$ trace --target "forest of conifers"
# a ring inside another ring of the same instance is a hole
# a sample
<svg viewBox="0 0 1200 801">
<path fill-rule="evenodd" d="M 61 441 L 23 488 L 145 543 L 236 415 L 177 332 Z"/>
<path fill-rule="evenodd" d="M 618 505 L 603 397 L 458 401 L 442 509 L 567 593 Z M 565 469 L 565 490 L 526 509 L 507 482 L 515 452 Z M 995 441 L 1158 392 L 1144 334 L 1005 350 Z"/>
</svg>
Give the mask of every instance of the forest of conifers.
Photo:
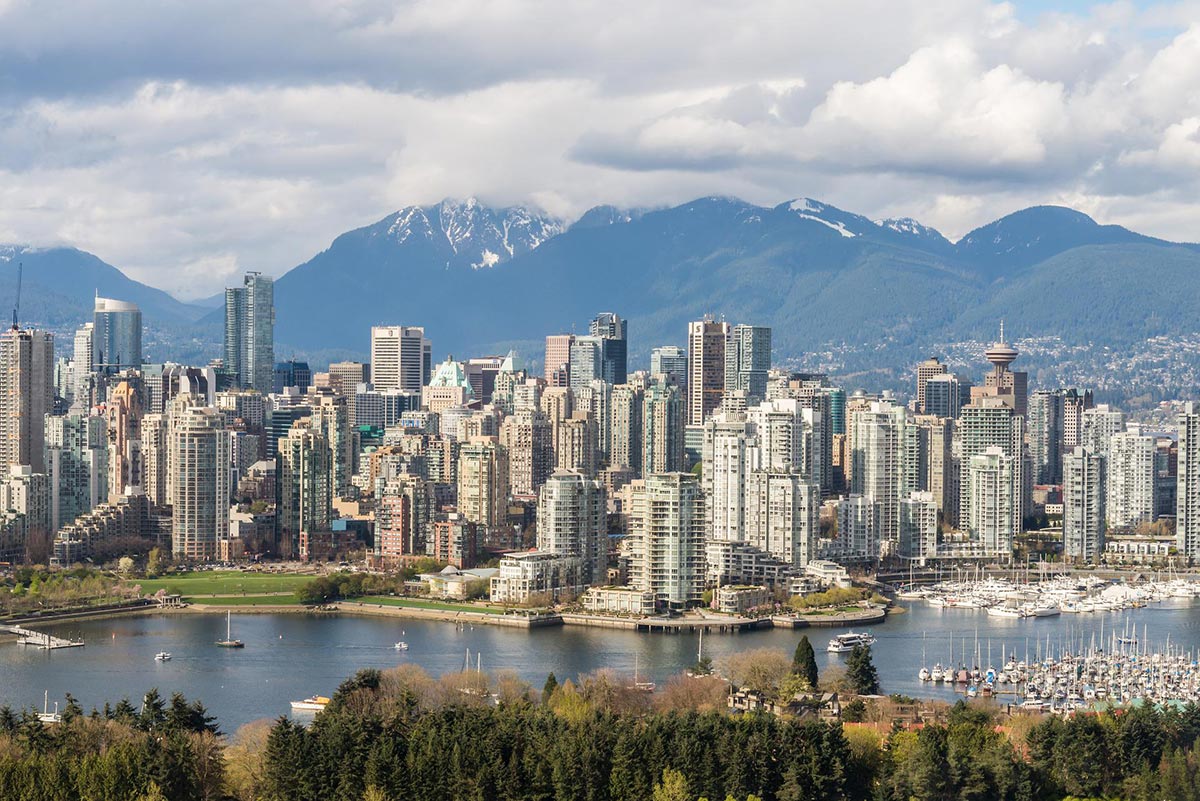
<svg viewBox="0 0 1200 801">
<path fill-rule="evenodd" d="M 205 801 L 223 799 L 282 801 L 673 801 L 816 801 L 850 799 L 866 801 L 1049 800 L 1080 798 L 1200 801 L 1200 707 L 1161 711 L 1150 707 L 1067 719 L 1001 718 L 992 709 L 962 704 L 950 710 L 944 724 L 892 730 L 752 714 L 731 715 L 718 707 L 715 686 L 678 684 L 670 709 L 603 676 L 546 687 L 541 696 L 513 678 L 491 682 L 479 673 L 435 681 L 417 669 L 361 672 L 341 685 L 328 709 L 306 728 L 286 719 L 250 724 L 226 740 L 201 705 L 176 696 L 166 702 L 153 692 L 138 706 L 127 702 L 87 713 L 71 702 L 60 725 L 43 726 L 34 714 L 0 710 L 0 799 L 7 801 Z"/>
</svg>

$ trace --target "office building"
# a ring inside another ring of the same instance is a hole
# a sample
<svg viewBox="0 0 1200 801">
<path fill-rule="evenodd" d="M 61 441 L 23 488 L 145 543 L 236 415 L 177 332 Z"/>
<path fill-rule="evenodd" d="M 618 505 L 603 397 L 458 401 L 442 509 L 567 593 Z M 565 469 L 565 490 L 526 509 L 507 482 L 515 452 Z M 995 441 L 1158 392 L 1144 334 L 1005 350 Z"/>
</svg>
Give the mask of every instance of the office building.
<svg viewBox="0 0 1200 801">
<path fill-rule="evenodd" d="M 578 558 L 582 561 L 582 577 L 585 585 L 605 583 L 608 550 L 607 505 L 605 490 L 600 483 L 578 472 L 557 469 L 545 482 L 540 490 L 537 515 L 537 547 L 541 551 Z"/>
<path fill-rule="evenodd" d="M 369 380 L 377 390 L 384 391 L 393 389 L 419 392 L 430 381 L 432 374 L 432 347 L 423 327 L 409 326 L 376 326 L 371 328 L 371 360 L 369 374 L 348 385 L 344 391 L 352 392 L 359 383 Z M 359 375 L 351 369 L 350 381 Z"/>
<path fill-rule="evenodd" d="M 611 385 L 626 383 L 627 376 L 628 322 L 616 314 L 609 311 L 600 314 L 589 323 L 589 335 L 601 339 L 602 367 L 600 378 Z"/>
<path fill-rule="evenodd" d="M 1093 563 L 1097 562 L 1104 550 L 1106 522 L 1104 476 L 1104 457 L 1083 446 L 1077 446 L 1063 458 L 1063 556 L 1070 560 Z"/>
<path fill-rule="evenodd" d="M 688 374 L 688 358 L 686 350 L 677 346 L 662 346 L 654 348 L 651 352 L 650 363 L 650 376 L 666 376 L 668 382 L 672 382 L 686 389 Z"/>
<path fill-rule="evenodd" d="M 569 352 L 568 383 L 573 392 L 588 386 L 594 381 L 603 379 L 604 361 L 604 340 L 597 336 L 578 336 L 573 338 Z"/>
<path fill-rule="evenodd" d="M 926 407 L 926 384 L 932 377 L 949 374 L 947 367 L 934 356 L 918 364 L 916 371 L 916 409 L 918 413 L 929 415 L 930 411 Z"/>
<path fill-rule="evenodd" d="M 172 549 L 176 559 L 206 561 L 217 558 L 218 543 L 228 538 L 230 487 L 230 446 L 229 433 L 224 427 L 221 413 L 210 407 L 188 406 L 171 422 L 169 436 L 169 493 L 172 510 Z"/>
<path fill-rule="evenodd" d="M 678 610 L 700 602 L 705 583 L 704 498 L 697 477 L 688 474 L 673 472 L 650 475 L 629 485 L 630 569 L 630 585 L 654 594 L 656 602 Z"/>
<path fill-rule="evenodd" d="M 971 384 L 960 376 L 943 373 L 930 376 L 923 385 L 923 406 L 927 415 L 946 418 L 958 418 L 962 407 L 970 400 Z"/>
<path fill-rule="evenodd" d="M 237 385 L 267 395 L 272 391 L 274 384 L 274 332 L 275 316 L 273 298 L 273 279 L 258 272 L 249 272 L 244 276 L 243 287 L 226 288 L 224 365 L 232 374 Z"/>
<path fill-rule="evenodd" d="M 731 329 L 726 343 L 724 387 L 726 392 L 735 391 L 745 392 L 748 404 L 753 405 L 765 399 L 767 388 L 767 376 L 771 366 L 772 328 L 739 324 Z"/>
<path fill-rule="evenodd" d="M 98 297 L 95 300 L 92 332 L 93 360 L 93 369 L 110 374 L 129 369 L 140 369 L 143 362 L 142 339 L 142 313 L 134 303 Z"/>
<path fill-rule="evenodd" d="M 19 465 L 29 465 L 37 475 L 45 471 L 45 438 L 44 417 L 53 410 L 53 335 L 44 331 L 12 328 L 0 333 L 0 470 Z"/>
<path fill-rule="evenodd" d="M 278 394 L 283 392 L 285 388 L 294 387 L 298 389 L 301 394 L 306 393 L 312 384 L 312 371 L 306 361 L 289 360 L 275 363 L 272 393 Z"/>
<path fill-rule="evenodd" d="M 725 390 L 725 368 L 727 345 L 730 335 L 730 324 L 723 322 L 718 322 L 708 319 L 689 323 L 688 336 L 687 425 L 701 426 L 705 419 L 719 407 Z"/>
<path fill-rule="evenodd" d="M 438 365 L 427 385 L 422 390 L 422 406 L 429 411 L 438 414 L 453 407 L 476 406 L 474 392 L 461 363 L 449 358 Z"/>
<path fill-rule="evenodd" d="M 545 341 L 544 362 L 544 379 L 548 387 L 564 387 L 569 385 L 571 362 L 571 347 L 575 339 L 574 335 L 565 334 L 547 336 Z"/>
<path fill-rule="evenodd" d="M 494 356 L 477 357 L 468 359 L 464 366 L 468 382 L 471 384 L 474 396 L 483 406 L 492 403 L 497 378 L 507 361 L 511 365 L 512 352 L 508 357 Z"/>
<path fill-rule="evenodd" d="M 1155 438 L 1132 432 L 1120 432 L 1109 438 L 1109 455 L 1105 465 L 1105 508 L 1108 529 L 1116 531 L 1134 531 L 1138 526 L 1155 522 L 1158 502 L 1157 450 Z"/>
</svg>

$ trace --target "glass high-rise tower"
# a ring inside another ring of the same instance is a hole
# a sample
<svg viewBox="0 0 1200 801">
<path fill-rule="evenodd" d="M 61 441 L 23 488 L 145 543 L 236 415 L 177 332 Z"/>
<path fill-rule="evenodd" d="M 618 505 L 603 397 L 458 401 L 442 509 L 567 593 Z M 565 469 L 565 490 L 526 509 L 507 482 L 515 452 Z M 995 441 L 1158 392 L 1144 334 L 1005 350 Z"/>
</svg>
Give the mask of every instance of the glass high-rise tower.
<svg viewBox="0 0 1200 801">
<path fill-rule="evenodd" d="M 265 395 L 272 392 L 274 383 L 274 360 L 273 337 L 274 328 L 273 279 L 258 272 L 250 272 L 245 275 L 243 287 L 226 288 L 225 335 L 224 359 L 226 367 L 234 376 L 238 386 L 255 390 Z"/>
<path fill-rule="evenodd" d="M 115 373 L 128 368 L 140 369 L 143 363 L 142 344 L 142 313 L 136 304 L 124 301 L 95 297 L 92 335 L 93 369 L 101 372 Z"/>
</svg>

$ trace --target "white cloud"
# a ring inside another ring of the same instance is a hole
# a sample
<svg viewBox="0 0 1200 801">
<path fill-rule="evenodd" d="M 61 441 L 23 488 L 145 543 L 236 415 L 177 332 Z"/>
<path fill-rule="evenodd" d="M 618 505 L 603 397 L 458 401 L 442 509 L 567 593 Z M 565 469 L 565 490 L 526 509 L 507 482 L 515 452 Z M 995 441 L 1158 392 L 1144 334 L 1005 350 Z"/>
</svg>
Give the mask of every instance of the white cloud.
<svg viewBox="0 0 1200 801">
<path fill-rule="evenodd" d="M 474 194 L 494 203 L 535 202 L 555 214 L 576 215 L 592 204 L 659 205 L 711 194 L 734 194 L 762 204 L 806 194 L 873 217 L 913 216 L 954 236 L 1025 204 L 1067 201 L 1102 218 L 1170 238 L 1191 238 L 1200 181 L 1200 28 L 1194 3 L 1141 10 L 1129 3 L 1100 4 L 1086 13 L 1023 17 L 1011 4 L 964 0 L 702 2 L 619 0 L 543 3 L 532 0 L 305 0 L 192 4 L 87 0 L 67 5 L 0 0 L 0 98 L 0 240 L 83 246 L 147 282 L 190 296 L 212 293 L 241 268 L 280 273 L 324 248 L 334 236 L 405 205 Z"/>
</svg>

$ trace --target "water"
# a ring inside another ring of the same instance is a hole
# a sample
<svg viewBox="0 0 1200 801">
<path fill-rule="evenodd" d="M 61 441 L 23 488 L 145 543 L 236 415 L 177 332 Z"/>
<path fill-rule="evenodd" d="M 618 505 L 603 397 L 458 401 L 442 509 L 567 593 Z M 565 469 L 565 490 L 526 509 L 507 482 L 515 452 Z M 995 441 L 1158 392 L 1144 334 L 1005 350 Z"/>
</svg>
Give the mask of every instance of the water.
<svg viewBox="0 0 1200 801">
<path fill-rule="evenodd" d="M 128 696 L 136 705 L 144 692 L 155 687 L 164 697 L 176 691 L 204 702 L 226 733 L 254 719 L 289 715 L 289 701 L 332 692 L 341 681 L 359 669 L 415 663 L 434 675 L 461 670 L 469 648 L 473 668 L 480 653 L 485 671 L 511 670 L 539 689 L 550 670 L 561 680 L 604 667 L 632 675 L 636 662 L 641 676 L 662 683 L 696 662 L 697 635 L 641 634 L 627 631 L 570 627 L 527 630 L 478 625 L 459 631 L 454 624 L 356 616 L 233 615 L 233 634 L 246 642 L 246 649 L 221 649 L 212 644 L 225 635 L 225 615 L 176 614 L 65 623 L 52 629 L 58 636 L 83 636 L 87 647 L 47 652 L 11 644 L 0 645 L 0 704 L 40 708 L 45 690 L 54 701 L 71 692 L 87 710 Z M 965 648 L 973 665 L 977 636 L 983 664 L 1000 665 L 1002 648 L 1020 658 L 1046 648 L 1047 637 L 1054 652 L 1072 642 L 1090 644 L 1092 636 L 1131 628 L 1159 647 L 1169 634 L 1172 644 L 1200 650 L 1200 602 L 1173 600 L 1141 609 L 1024 620 L 989 618 L 982 610 L 938 609 L 912 601 L 908 611 L 869 629 L 879 640 L 872 651 L 884 691 L 924 697 L 955 698 L 951 689 L 917 681 L 924 647 L 926 664 L 949 664 L 952 638 L 955 665 Z M 783 648 L 790 654 L 803 632 L 813 641 L 821 671 L 846 657 L 825 653 L 825 643 L 841 629 L 811 629 L 800 631 L 772 630 L 704 636 L 704 652 L 718 664 L 732 652 L 756 648 Z M 174 656 L 169 662 L 155 662 L 154 654 L 166 650 Z M 394 651 L 393 644 L 403 638 L 410 650 Z"/>
</svg>

